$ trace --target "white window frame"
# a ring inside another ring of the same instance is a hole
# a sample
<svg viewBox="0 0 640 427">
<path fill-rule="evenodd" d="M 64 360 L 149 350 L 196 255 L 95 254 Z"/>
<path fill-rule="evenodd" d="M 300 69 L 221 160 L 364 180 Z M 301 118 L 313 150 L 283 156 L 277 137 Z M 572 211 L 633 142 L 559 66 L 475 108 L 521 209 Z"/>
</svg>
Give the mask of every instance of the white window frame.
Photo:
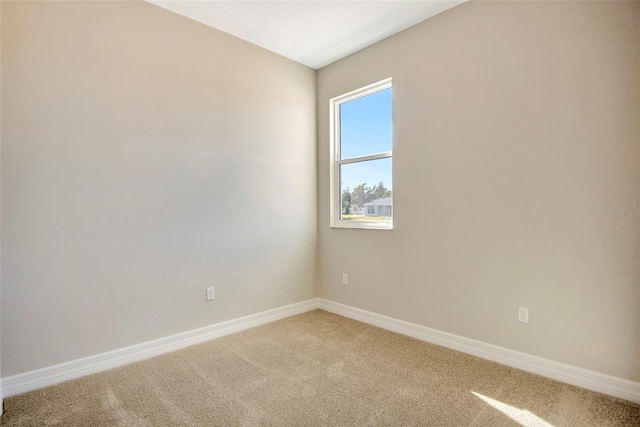
<svg viewBox="0 0 640 427">
<path fill-rule="evenodd" d="M 382 221 L 378 222 L 372 221 L 347 221 L 341 220 L 341 203 L 340 170 L 341 165 L 388 158 L 392 159 L 392 176 L 393 174 L 393 151 L 384 152 L 345 159 L 340 158 L 341 149 L 340 142 L 340 106 L 345 103 L 392 87 L 392 79 L 388 78 L 331 99 L 330 104 L 330 153 L 331 157 L 330 166 L 330 226 L 337 228 L 383 229 L 388 230 L 393 229 L 393 213 L 390 221 Z M 392 150 L 394 145 L 392 135 Z"/>
</svg>

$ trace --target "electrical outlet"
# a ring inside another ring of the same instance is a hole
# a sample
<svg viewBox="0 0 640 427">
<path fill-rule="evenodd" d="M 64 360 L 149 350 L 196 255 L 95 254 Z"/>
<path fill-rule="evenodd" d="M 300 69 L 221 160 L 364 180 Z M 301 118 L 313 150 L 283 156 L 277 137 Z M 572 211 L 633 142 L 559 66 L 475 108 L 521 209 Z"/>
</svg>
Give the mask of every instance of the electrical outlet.
<svg viewBox="0 0 640 427">
<path fill-rule="evenodd" d="M 528 323 L 529 313 L 529 308 L 519 307 L 518 312 L 518 321 L 525 323 Z"/>
<path fill-rule="evenodd" d="M 344 285 L 348 285 L 348 274 L 344 273 L 342 278 L 342 282 Z"/>
<path fill-rule="evenodd" d="M 213 287 L 208 287 L 206 290 L 206 300 L 209 301 L 214 299 L 215 295 L 215 288 Z"/>
</svg>

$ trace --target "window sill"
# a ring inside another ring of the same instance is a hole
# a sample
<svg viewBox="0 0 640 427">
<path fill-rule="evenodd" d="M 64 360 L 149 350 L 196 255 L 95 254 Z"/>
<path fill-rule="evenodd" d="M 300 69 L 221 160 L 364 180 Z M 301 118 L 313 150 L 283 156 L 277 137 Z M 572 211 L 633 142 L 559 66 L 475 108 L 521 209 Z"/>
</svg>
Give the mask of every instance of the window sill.
<svg viewBox="0 0 640 427">
<path fill-rule="evenodd" d="M 344 222 L 346 223 L 342 223 L 334 224 L 330 225 L 330 228 L 343 229 L 357 229 L 380 230 L 393 230 L 393 224 L 377 223 L 350 223 Z"/>
</svg>

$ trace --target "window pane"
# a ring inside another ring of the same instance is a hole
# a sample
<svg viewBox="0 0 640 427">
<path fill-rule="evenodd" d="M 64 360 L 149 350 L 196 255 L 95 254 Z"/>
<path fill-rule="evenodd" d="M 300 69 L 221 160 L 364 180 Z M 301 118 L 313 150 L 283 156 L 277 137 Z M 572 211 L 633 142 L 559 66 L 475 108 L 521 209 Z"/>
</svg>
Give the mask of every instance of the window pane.
<svg viewBox="0 0 640 427">
<path fill-rule="evenodd" d="M 340 158 L 343 159 L 384 152 L 392 150 L 392 89 L 390 88 L 354 100 L 340 105 Z"/>
<path fill-rule="evenodd" d="M 392 163 L 391 158 L 380 159 L 340 165 L 340 192 L 341 196 L 340 211 L 340 220 L 348 221 L 391 222 L 392 218 Z"/>
</svg>

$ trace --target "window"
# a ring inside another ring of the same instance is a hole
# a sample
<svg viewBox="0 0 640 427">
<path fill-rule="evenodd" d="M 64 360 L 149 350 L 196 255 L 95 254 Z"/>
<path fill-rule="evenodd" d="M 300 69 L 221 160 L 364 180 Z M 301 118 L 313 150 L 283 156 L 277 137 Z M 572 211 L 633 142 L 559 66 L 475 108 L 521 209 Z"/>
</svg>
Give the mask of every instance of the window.
<svg viewBox="0 0 640 427">
<path fill-rule="evenodd" d="M 331 226 L 340 227 L 391 229 L 393 225 L 392 170 L 392 83 L 391 78 L 348 93 L 330 100 L 331 142 Z"/>
</svg>

